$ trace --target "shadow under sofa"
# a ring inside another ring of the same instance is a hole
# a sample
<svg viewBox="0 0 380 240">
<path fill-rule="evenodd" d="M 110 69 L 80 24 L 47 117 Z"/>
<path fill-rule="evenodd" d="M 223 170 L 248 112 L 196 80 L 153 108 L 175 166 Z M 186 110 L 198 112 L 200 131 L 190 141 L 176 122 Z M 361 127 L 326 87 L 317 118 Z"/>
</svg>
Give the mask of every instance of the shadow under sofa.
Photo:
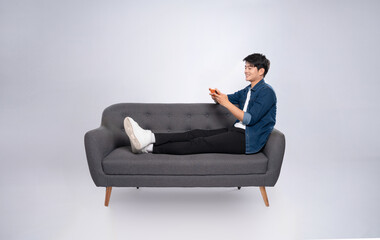
<svg viewBox="0 0 380 240">
<path fill-rule="evenodd" d="M 129 140 L 124 130 L 123 121 L 126 116 L 132 117 L 142 128 L 151 130 L 155 132 L 181 132 L 196 129 L 214 129 L 232 126 L 236 118 L 223 107 L 217 104 L 199 103 L 184 104 L 176 103 L 118 103 L 108 107 L 103 111 L 100 127 L 89 131 L 85 135 L 84 140 L 87 159 L 91 176 L 96 186 L 106 188 L 105 206 L 108 206 L 112 187 L 236 187 L 255 186 L 259 187 L 266 206 L 269 206 L 265 187 L 273 187 L 277 182 L 281 168 L 285 150 L 285 136 L 279 130 L 273 129 L 266 144 L 261 151 L 255 154 L 220 154 L 216 153 L 181 155 L 159 154 L 132 154 Z"/>
</svg>

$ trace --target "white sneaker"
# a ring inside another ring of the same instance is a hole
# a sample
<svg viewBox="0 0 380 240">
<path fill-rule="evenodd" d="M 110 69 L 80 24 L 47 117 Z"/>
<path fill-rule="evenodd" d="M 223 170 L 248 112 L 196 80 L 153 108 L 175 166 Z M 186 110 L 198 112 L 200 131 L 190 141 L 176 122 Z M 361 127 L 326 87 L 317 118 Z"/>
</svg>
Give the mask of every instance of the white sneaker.
<svg viewBox="0 0 380 240">
<path fill-rule="evenodd" d="M 137 153 L 141 153 L 141 151 L 139 151 L 135 148 L 133 144 L 131 144 L 131 147 L 132 153 L 139 154 Z"/>
<path fill-rule="evenodd" d="M 150 144 L 142 149 L 141 150 L 137 150 L 134 146 L 135 145 L 131 144 L 131 148 L 133 153 L 138 154 L 144 153 L 148 153 L 152 152 L 152 147 L 151 145 L 153 144 Z"/>
<path fill-rule="evenodd" d="M 132 118 L 128 117 L 127 116 L 124 120 L 124 128 L 130 140 L 132 149 L 132 152 L 136 151 L 137 154 L 140 151 L 145 147 L 152 143 L 152 132 L 149 130 L 145 130 L 140 127 Z"/>
</svg>

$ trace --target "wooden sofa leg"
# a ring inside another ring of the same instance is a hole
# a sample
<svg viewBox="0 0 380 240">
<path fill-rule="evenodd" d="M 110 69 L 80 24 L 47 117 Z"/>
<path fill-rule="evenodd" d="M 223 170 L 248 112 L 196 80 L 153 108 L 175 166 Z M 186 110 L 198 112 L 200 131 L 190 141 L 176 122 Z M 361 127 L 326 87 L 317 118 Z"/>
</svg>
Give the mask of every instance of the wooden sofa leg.
<svg viewBox="0 0 380 240">
<path fill-rule="evenodd" d="M 106 193 L 105 202 L 105 206 L 108 207 L 111 194 L 112 188 L 113 187 L 106 187 Z"/>
<path fill-rule="evenodd" d="M 261 195 L 262 195 L 264 201 L 266 206 L 269 207 L 269 204 L 267 194 L 265 188 L 265 186 L 260 186 Z"/>
</svg>

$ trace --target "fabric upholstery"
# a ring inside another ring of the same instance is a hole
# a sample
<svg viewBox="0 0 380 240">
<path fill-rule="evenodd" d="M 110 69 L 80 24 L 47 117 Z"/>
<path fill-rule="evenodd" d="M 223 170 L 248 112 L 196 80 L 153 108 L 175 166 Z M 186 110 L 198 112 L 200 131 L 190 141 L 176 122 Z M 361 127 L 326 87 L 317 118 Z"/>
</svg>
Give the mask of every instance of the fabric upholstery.
<svg viewBox="0 0 380 240">
<path fill-rule="evenodd" d="M 262 152 L 253 156 L 242 154 L 203 154 L 181 155 L 157 154 L 132 154 L 130 147 L 120 147 L 111 152 L 103 161 L 103 166 L 105 174 L 144 174 L 167 175 L 199 175 L 242 174 L 265 173 L 267 169 L 267 158 Z"/>
</svg>

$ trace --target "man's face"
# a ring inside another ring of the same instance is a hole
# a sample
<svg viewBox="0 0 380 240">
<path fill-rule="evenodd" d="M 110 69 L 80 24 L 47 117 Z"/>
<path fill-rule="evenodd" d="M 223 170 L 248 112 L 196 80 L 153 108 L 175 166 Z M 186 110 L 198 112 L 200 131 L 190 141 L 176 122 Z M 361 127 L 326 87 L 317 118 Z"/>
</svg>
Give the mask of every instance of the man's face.
<svg viewBox="0 0 380 240">
<path fill-rule="evenodd" d="M 264 69 L 263 68 L 259 70 L 253 65 L 248 62 L 246 62 L 245 65 L 245 70 L 244 72 L 246 77 L 246 81 L 255 82 L 253 81 L 260 80 L 262 78 L 263 78 Z"/>
</svg>

